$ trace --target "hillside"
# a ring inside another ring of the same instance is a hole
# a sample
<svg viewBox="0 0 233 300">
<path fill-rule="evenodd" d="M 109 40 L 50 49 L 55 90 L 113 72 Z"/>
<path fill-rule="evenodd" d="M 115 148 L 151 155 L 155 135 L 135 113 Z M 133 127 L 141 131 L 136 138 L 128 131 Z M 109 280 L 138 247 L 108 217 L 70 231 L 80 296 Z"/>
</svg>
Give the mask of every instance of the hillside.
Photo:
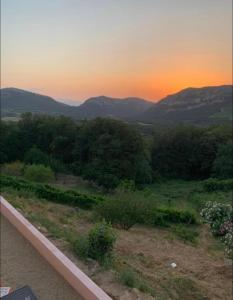
<svg viewBox="0 0 233 300">
<path fill-rule="evenodd" d="M 146 110 L 153 105 L 152 103 L 142 99 L 136 98 L 119 99 L 102 96 L 88 99 L 81 106 L 71 106 L 54 100 L 53 98 L 38 94 L 14 88 L 5 88 L 1 90 L 1 112 L 3 117 L 10 116 L 14 117 L 24 112 L 40 113 L 45 113 L 55 115 L 64 115 L 72 117 L 75 119 L 89 119 L 97 117 L 110 117 L 120 119 L 126 119 L 134 116 Z"/>
<path fill-rule="evenodd" d="M 79 107 L 76 111 L 77 115 L 76 115 L 79 119 L 84 118 L 88 119 L 98 117 L 108 117 L 124 119 L 134 116 L 140 113 L 145 111 L 149 108 L 152 107 L 153 103 L 139 98 L 133 98 L 133 97 L 121 99 L 117 98 L 112 98 L 104 96 L 100 96 L 98 97 L 94 97 L 87 100 L 81 105 Z"/>
<path fill-rule="evenodd" d="M 26 112 L 38 113 L 57 114 L 68 114 L 72 107 L 56 101 L 53 98 L 23 90 L 14 88 L 2 88 L 1 91 L 1 112 L 2 116 L 16 116 L 19 114 Z"/>
<path fill-rule="evenodd" d="M 226 85 L 224 86 L 218 86 L 198 88 L 187 88 L 175 94 L 167 96 L 145 112 L 139 115 L 137 119 L 141 121 L 155 123 L 194 123 L 198 124 L 207 123 L 217 123 L 232 120 L 232 85 Z"/>
</svg>

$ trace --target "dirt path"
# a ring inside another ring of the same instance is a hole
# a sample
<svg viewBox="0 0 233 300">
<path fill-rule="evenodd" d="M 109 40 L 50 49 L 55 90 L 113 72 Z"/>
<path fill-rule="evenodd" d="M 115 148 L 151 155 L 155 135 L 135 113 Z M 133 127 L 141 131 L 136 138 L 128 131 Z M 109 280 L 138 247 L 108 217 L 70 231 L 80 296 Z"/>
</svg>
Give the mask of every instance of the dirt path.
<svg viewBox="0 0 233 300">
<path fill-rule="evenodd" d="M 2 283 L 15 289 L 16 289 L 25 285 L 29 285 L 39 300 L 80 300 L 82 299 L 70 285 L 47 263 L 31 245 L 4 217 L 1 217 L 1 272 L 0 276 Z"/>
</svg>

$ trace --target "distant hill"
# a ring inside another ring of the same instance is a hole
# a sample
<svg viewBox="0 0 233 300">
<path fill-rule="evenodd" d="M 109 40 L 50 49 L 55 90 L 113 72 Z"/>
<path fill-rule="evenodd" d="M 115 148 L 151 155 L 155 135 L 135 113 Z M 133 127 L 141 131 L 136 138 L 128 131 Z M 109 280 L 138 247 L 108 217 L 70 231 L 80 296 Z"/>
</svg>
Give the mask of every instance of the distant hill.
<svg viewBox="0 0 233 300">
<path fill-rule="evenodd" d="M 100 96 L 98 97 L 94 97 L 87 100 L 78 107 L 80 108 L 76 111 L 78 119 L 84 118 L 88 119 L 98 117 L 109 117 L 113 118 L 126 119 L 137 115 L 142 112 L 144 112 L 149 108 L 153 106 L 153 103 L 139 98 L 126 98 L 122 99 L 116 98 L 112 98 L 104 96 Z"/>
<path fill-rule="evenodd" d="M 64 115 L 72 117 L 76 119 L 89 119 L 97 117 L 109 117 L 122 119 L 126 119 L 134 116 L 146 110 L 154 104 L 143 99 L 135 98 L 126 98 L 124 99 L 110 98 L 103 96 L 89 99 L 79 106 L 71 106 L 54 100 L 53 98 L 19 89 L 13 88 L 3 88 L 1 91 L 1 112 L 2 116 L 16 116 L 24 112 L 39 113 L 57 115 Z"/>
<path fill-rule="evenodd" d="M 22 113 L 26 112 L 50 114 L 69 114 L 71 107 L 65 104 L 55 101 L 53 98 L 46 96 L 15 88 L 2 88 L 1 91 L 1 112 L 2 116 L 15 116 Z"/>
<path fill-rule="evenodd" d="M 232 120 L 232 85 L 227 85 L 223 86 L 218 86 L 198 88 L 187 88 L 175 94 L 166 97 L 135 118 L 139 121 L 149 123 L 164 123 L 168 124 L 175 123 L 208 124 L 217 123 L 228 122 Z"/>
</svg>

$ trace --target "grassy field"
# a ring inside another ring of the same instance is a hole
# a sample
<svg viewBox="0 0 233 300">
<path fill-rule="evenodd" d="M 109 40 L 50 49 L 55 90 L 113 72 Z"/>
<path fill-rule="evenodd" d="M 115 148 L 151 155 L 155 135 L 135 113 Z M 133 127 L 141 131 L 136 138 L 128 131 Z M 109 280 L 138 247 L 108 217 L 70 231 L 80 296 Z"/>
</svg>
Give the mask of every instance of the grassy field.
<svg viewBox="0 0 233 300">
<path fill-rule="evenodd" d="M 24 191 L 17 191 L 11 188 L 2 188 L 2 195 L 19 210 L 60 248 L 95 281 L 115 299 L 159 299 L 163 300 L 176 299 L 192 300 L 211 299 L 231 299 L 231 280 L 232 276 L 231 269 L 224 264 L 224 253 L 222 245 L 217 239 L 213 238 L 207 226 L 202 224 L 190 225 L 174 224 L 168 227 L 156 227 L 136 225 L 129 230 L 116 229 L 117 235 L 117 240 L 114 252 L 114 258 L 101 264 L 89 259 L 83 259 L 76 255 L 73 246 L 75 241 L 82 238 L 94 225 L 96 220 L 94 211 L 57 204 L 41 199 L 36 198 L 33 193 Z M 159 207 L 184 209 L 194 212 L 199 219 L 199 212 L 206 201 L 218 201 L 230 203 L 232 198 L 232 192 L 207 193 L 203 191 L 202 183 L 197 181 L 167 181 L 154 184 L 141 191 L 131 192 L 118 191 L 104 196 L 115 199 L 121 197 L 136 197 L 155 202 Z M 102 191 L 75 177 L 64 176 L 59 177 L 55 185 L 65 189 L 71 187 L 80 192 L 103 195 Z M 171 267 L 172 262 L 177 264 L 176 268 Z"/>
</svg>

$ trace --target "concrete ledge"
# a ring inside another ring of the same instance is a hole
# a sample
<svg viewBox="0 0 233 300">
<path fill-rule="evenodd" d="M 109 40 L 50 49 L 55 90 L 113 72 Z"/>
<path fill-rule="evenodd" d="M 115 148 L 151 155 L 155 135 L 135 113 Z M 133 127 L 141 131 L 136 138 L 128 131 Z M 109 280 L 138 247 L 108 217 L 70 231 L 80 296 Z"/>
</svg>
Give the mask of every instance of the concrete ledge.
<svg viewBox="0 0 233 300">
<path fill-rule="evenodd" d="M 13 225 L 14 225 L 17 229 L 34 247 L 49 263 L 78 293 L 81 296 L 85 299 L 90 300 L 113 300 L 99 287 L 87 276 L 69 259 L 56 247 L 28 221 L 12 206 L 0 195 L 0 211 L 3 216 Z"/>
</svg>

